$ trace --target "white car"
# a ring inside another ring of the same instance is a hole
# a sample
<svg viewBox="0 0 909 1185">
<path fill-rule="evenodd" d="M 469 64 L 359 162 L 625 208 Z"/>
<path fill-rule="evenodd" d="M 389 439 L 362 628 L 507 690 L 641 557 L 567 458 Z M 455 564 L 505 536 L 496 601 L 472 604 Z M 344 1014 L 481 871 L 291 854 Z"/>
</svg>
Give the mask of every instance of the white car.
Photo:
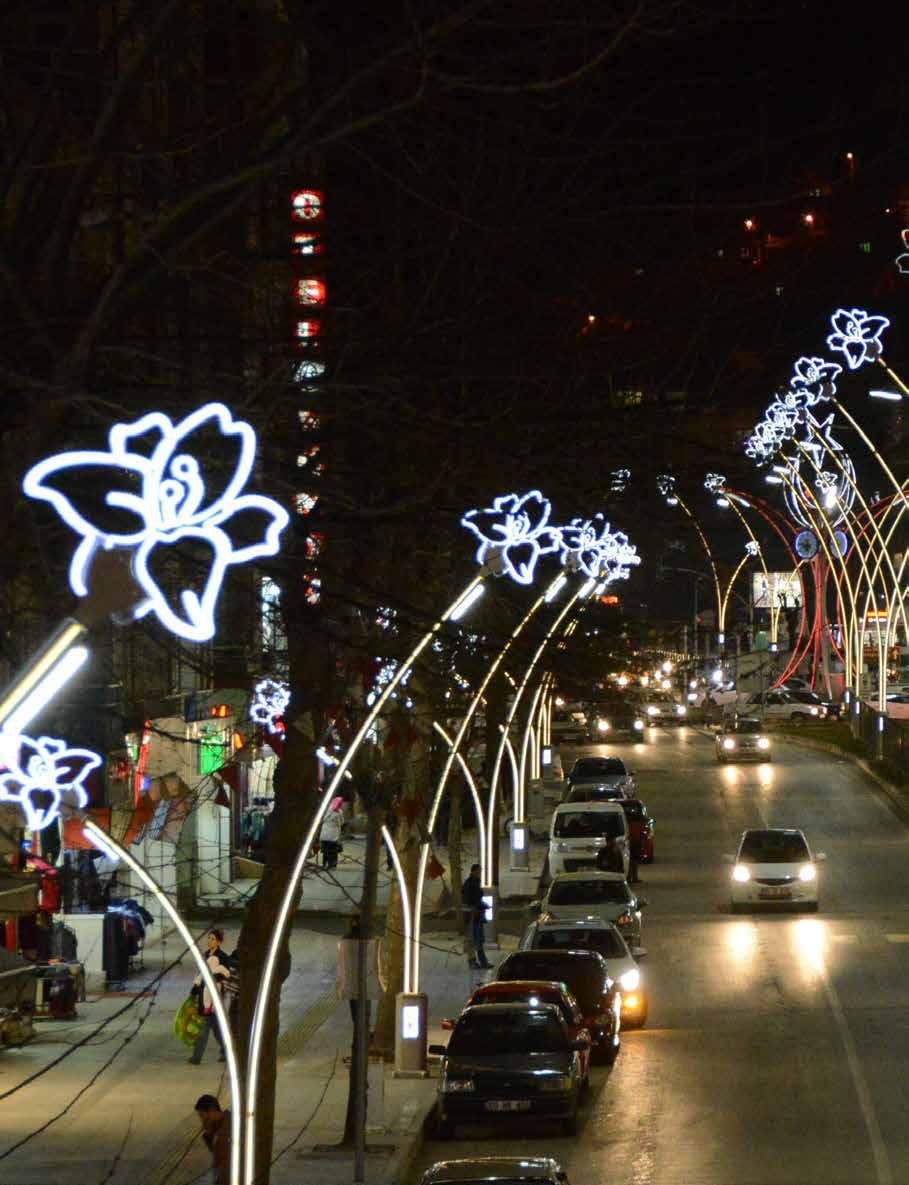
<svg viewBox="0 0 909 1185">
<path fill-rule="evenodd" d="M 590 871 L 560 874 L 554 878 L 542 900 L 533 905 L 540 909 L 540 914 L 556 920 L 582 920 L 593 917 L 615 924 L 626 941 L 633 946 L 641 945 L 642 929 L 642 910 L 647 904 L 646 897 L 638 897 L 620 873 Z"/>
<path fill-rule="evenodd" d="M 575 741 L 582 742 L 587 739 L 588 729 L 587 717 L 582 705 L 578 704 L 570 704 L 553 711 L 552 717 L 551 732 L 553 743 L 557 744 L 562 741 Z"/>
<path fill-rule="evenodd" d="M 637 701 L 643 718 L 649 726 L 666 725 L 684 725 L 687 712 L 686 706 L 681 704 L 666 691 L 651 691 L 642 694 Z"/>
<path fill-rule="evenodd" d="M 624 809 L 618 801 L 563 803 L 554 810 L 550 827 L 549 870 L 552 877 L 561 873 L 595 869 L 598 855 L 606 845 L 607 836 L 613 837 L 621 854 L 624 876 L 628 875 L 630 860 L 628 848 L 628 829 Z"/>
<path fill-rule="evenodd" d="M 623 1027 L 643 1027 L 647 1019 L 648 995 L 642 974 L 637 963 L 647 952 L 638 946 L 631 950 L 615 925 L 593 916 L 572 921 L 562 921 L 543 915 L 539 920 L 531 923 L 523 933 L 519 946 L 520 950 L 592 950 L 603 956 L 607 963 L 610 977 L 616 981 L 622 995 L 622 1009 L 621 1020 Z"/>
<path fill-rule="evenodd" d="M 755 905 L 797 905 L 815 912 L 818 908 L 819 890 L 817 864 L 827 859 L 823 852 L 812 855 L 803 831 L 796 829 L 749 829 L 743 833 L 737 853 L 724 858 L 733 865 L 730 880 L 730 901 L 732 912 Z"/>
<path fill-rule="evenodd" d="M 821 702 L 804 702 L 791 693 L 778 689 L 767 691 L 765 697 L 760 693 L 755 693 L 748 698 L 742 709 L 743 714 L 751 716 L 763 715 L 764 719 L 779 720 L 786 720 L 800 724 L 826 717 L 828 708 Z"/>
</svg>

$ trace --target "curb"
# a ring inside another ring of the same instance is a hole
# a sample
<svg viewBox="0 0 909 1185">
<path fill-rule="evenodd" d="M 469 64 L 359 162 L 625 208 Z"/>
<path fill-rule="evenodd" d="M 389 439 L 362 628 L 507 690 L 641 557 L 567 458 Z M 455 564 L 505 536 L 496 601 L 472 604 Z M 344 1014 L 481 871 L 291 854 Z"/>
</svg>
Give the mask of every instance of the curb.
<svg viewBox="0 0 909 1185">
<path fill-rule="evenodd" d="M 835 756 L 839 759 L 850 763 L 864 773 L 866 777 L 876 785 L 900 819 L 909 824 L 909 803 L 906 796 L 900 789 L 877 772 L 866 759 L 849 753 L 830 743 L 801 737 L 795 738 L 787 734 L 783 737 L 777 733 L 785 743 Z"/>
<path fill-rule="evenodd" d="M 380 1185 L 403 1185 L 410 1174 L 426 1140 L 427 1130 L 430 1126 L 436 1109 L 436 1101 L 434 1097 L 428 1105 L 414 1132 L 397 1146 L 380 1178 Z"/>
</svg>

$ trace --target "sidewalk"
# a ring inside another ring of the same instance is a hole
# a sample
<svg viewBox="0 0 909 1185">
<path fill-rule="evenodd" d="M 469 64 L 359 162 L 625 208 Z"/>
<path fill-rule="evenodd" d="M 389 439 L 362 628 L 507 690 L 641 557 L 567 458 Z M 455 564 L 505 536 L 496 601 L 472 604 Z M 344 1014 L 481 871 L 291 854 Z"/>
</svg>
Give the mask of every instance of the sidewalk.
<svg viewBox="0 0 909 1185">
<path fill-rule="evenodd" d="M 200 1093 L 217 1093 L 226 1102 L 227 1086 L 213 1040 L 200 1067 L 187 1065 L 188 1050 L 171 1035 L 172 1019 L 194 979 L 189 956 L 158 983 L 154 982 L 163 967 L 182 953 L 182 945 L 172 934 L 146 952 L 146 969 L 127 983 L 127 993 L 90 996 L 74 1022 L 39 1022 L 39 1038 L 23 1048 L 0 1050 L 0 1094 L 11 1091 L 0 1110 L 0 1184 L 7 1185 L 187 1185 L 204 1177 L 208 1161 L 192 1106 Z M 344 1127 L 351 1031 L 349 1010 L 335 998 L 336 944 L 344 923 L 336 914 L 351 911 L 350 890 L 344 890 L 308 916 L 296 915 L 292 937 L 292 971 L 282 990 L 282 1014 L 273 1185 L 343 1185 L 352 1180 L 352 1154 L 312 1156 L 312 1146 L 336 1144 Z M 400 1181 L 403 1161 L 418 1149 L 424 1119 L 435 1101 L 434 1079 L 394 1079 L 391 1066 L 374 1067 L 370 1106 L 371 1142 L 387 1149 L 369 1157 L 370 1183 Z M 441 1018 L 457 1014 L 476 979 L 465 963 L 459 925 L 436 921 L 426 912 L 423 957 L 423 985 L 429 997 L 429 1043 L 441 1040 Z M 533 843 L 531 873 L 509 874 L 507 850 L 502 851 L 504 914 L 515 934 L 499 938 L 504 951 L 516 945 L 518 895 L 529 886 L 534 894 L 546 845 Z M 239 924 L 226 923 L 226 949 L 234 948 Z"/>
</svg>

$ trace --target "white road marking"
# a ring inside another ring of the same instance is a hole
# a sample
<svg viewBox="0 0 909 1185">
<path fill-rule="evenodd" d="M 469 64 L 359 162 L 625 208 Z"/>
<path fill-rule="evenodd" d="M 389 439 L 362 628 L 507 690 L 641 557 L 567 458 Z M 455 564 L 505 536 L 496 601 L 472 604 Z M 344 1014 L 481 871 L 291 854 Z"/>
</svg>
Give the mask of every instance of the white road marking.
<svg viewBox="0 0 909 1185">
<path fill-rule="evenodd" d="M 909 943 L 909 934 L 888 933 L 884 936 L 887 941 L 896 944 L 902 944 Z"/>
<path fill-rule="evenodd" d="M 858 935 L 853 933 L 838 933 L 830 935 L 831 941 L 836 943 L 847 944 L 858 943 Z"/>
<path fill-rule="evenodd" d="M 863 1071 L 846 1017 L 835 988 L 828 974 L 825 962 L 822 957 L 819 964 L 820 975 L 832 1014 L 838 1027 L 861 1111 L 871 1145 L 878 1185 L 893 1185 L 892 1168 L 873 1104 L 869 1087 Z"/>
</svg>

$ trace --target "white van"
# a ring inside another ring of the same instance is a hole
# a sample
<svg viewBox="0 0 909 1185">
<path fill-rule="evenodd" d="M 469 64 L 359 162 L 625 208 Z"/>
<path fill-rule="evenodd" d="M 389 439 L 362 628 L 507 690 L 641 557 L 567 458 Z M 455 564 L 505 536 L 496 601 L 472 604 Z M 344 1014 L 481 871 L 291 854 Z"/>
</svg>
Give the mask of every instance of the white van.
<svg viewBox="0 0 909 1185">
<path fill-rule="evenodd" d="M 597 856 L 605 844 L 607 836 L 613 836 L 622 854 L 624 872 L 627 878 L 630 861 L 628 846 L 628 831 L 625 813 L 621 803 L 613 801 L 562 803 L 553 813 L 550 830 L 549 871 L 551 876 L 566 872 L 582 871 L 596 867 Z"/>
</svg>

